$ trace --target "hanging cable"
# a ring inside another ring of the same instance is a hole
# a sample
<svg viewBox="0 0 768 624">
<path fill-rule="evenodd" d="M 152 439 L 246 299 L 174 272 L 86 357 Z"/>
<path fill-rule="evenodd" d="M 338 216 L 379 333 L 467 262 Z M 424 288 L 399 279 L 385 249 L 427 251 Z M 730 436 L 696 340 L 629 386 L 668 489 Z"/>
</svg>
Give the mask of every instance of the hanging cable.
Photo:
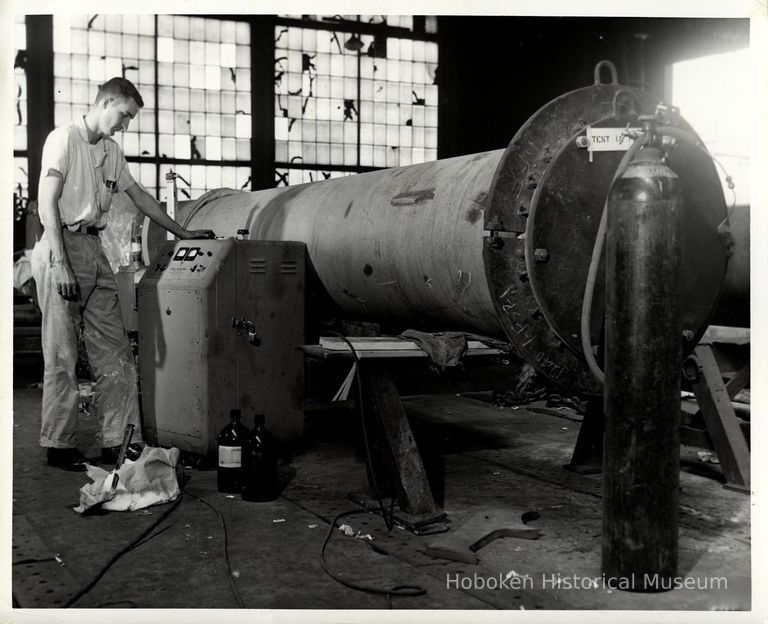
<svg viewBox="0 0 768 624">
<path fill-rule="evenodd" d="M 373 464 L 368 435 L 368 427 L 364 411 L 364 407 L 363 386 L 361 376 L 361 361 L 358 354 L 351 342 L 348 338 L 337 332 L 333 331 L 329 331 L 328 333 L 339 338 L 346 343 L 352 354 L 356 369 L 356 382 L 358 390 L 358 405 L 368 472 L 371 476 L 374 492 L 386 526 L 388 531 L 394 527 L 393 512 L 394 508 L 395 496 L 392 497 L 390 505 L 389 513 L 386 512 L 383 502 L 379 494 L 381 490 L 376 475 Z"/>
<path fill-rule="evenodd" d="M 389 510 L 386 509 L 379 493 L 381 491 L 375 473 L 367 430 L 367 423 L 365 418 L 363 386 L 361 378 L 361 360 L 356 350 L 349 339 L 338 332 L 330 331 L 330 334 L 337 337 L 346 343 L 350 350 L 355 363 L 359 410 L 368 472 L 371 476 L 372 484 L 379 507 L 379 509 L 357 509 L 339 513 L 331 522 L 330 528 L 321 548 L 321 565 L 324 571 L 333 579 L 346 587 L 367 593 L 385 596 L 390 609 L 392 596 L 411 597 L 427 594 L 427 590 L 419 586 L 413 585 L 398 585 L 388 588 L 383 588 L 363 585 L 344 579 L 330 570 L 326 560 L 326 549 L 336 527 L 336 523 L 340 518 L 362 513 L 372 513 L 383 518 L 387 530 L 391 531 L 394 526 L 394 513 L 395 495 L 391 499 Z"/>
</svg>

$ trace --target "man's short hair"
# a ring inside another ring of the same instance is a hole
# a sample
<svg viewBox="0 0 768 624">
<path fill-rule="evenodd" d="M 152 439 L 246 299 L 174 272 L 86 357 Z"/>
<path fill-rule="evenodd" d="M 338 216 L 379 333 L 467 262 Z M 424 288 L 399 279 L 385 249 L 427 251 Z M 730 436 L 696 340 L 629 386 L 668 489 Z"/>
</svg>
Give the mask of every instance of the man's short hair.
<svg viewBox="0 0 768 624">
<path fill-rule="evenodd" d="M 106 97 L 114 97 L 133 98 L 140 109 L 144 106 L 144 102 L 137 88 L 128 79 L 121 77 L 114 77 L 107 81 L 99 87 L 95 102 L 97 103 Z"/>
</svg>

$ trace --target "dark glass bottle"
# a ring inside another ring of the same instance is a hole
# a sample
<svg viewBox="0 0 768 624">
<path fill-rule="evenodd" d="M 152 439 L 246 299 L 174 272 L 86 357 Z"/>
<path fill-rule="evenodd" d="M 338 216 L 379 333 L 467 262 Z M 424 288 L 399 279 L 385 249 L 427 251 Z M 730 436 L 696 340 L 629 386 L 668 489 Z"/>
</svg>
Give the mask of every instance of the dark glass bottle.
<svg viewBox="0 0 768 624">
<path fill-rule="evenodd" d="M 242 496 L 244 500 L 258 502 L 274 500 L 278 496 L 277 479 L 277 457 L 274 440 L 265 428 L 265 416 L 258 413 L 255 417 L 255 427 L 243 445 L 243 487 Z"/>
<path fill-rule="evenodd" d="M 220 492 L 231 493 L 239 493 L 242 489 L 242 443 L 250 436 L 247 427 L 240 422 L 242 412 L 238 409 L 231 409 L 230 414 L 230 422 L 222 429 L 217 438 L 218 449 L 217 478 L 217 487 Z"/>
</svg>

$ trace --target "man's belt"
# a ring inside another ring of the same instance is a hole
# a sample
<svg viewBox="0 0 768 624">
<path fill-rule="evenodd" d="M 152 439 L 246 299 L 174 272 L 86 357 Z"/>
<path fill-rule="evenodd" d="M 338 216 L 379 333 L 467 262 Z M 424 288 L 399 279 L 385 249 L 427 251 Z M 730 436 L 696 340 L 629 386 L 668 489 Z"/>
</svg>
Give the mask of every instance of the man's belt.
<svg viewBox="0 0 768 624">
<path fill-rule="evenodd" d="M 89 235 L 97 236 L 99 232 L 105 228 L 99 228 L 95 226 L 87 226 L 82 224 L 75 229 L 71 229 L 71 226 L 64 225 L 63 227 L 68 230 L 72 232 L 77 232 Z"/>
</svg>

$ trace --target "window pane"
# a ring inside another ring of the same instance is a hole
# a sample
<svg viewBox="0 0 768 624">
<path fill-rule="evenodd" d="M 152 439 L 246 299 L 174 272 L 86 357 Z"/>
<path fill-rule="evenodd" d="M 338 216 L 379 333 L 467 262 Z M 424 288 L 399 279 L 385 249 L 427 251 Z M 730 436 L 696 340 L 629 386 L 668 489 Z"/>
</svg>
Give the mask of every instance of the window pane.
<svg viewBox="0 0 768 624">
<path fill-rule="evenodd" d="M 251 103 L 250 88 L 250 28 L 248 24 L 231 20 L 175 15 L 58 15 L 54 16 L 54 35 L 55 125 L 68 124 L 73 117 L 88 111 L 99 85 L 110 77 L 123 75 L 134 83 L 141 93 L 145 105 L 130 131 L 116 137 L 144 186 L 153 193 L 158 192 L 155 164 L 133 162 L 131 158 L 144 157 L 219 161 L 225 159 L 240 162 L 237 173 L 248 172 L 240 184 L 246 183 L 250 170 Z M 169 164 L 187 179 L 179 184 L 181 197 L 194 196 L 221 184 L 221 167 L 213 166 L 192 171 L 186 163 Z M 22 123 L 26 124 L 26 87 L 22 70 L 17 70 L 17 101 L 22 111 Z M 15 131 L 15 143 L 18 150 L 27 132 Z M 23 32 L 23 21 L 14 34 L 18 42 Z M 159 87 L 155 93 L 155 67 L 157 63 Z M 159 128 L 159 135 L 155 135 L 155 122 Z"/>
<path fill-rule="evenodd" d="M 437 90 L 433 87 L 437 58 L 437 46 L 433 42 L 340 31 L 315 30 L 312 26 L 313 16 L 302 16 L 304 26 L 278 25 L 275 29 L 275 76 L 276 114 L 275 118 L 276 158 L 281 162 L 299 155 L 306 161 L 352 166 L 382 166 L 400 162 L 399 150 L 401 140 L 412 143 L 413 104 L 422 107 L 421 120 L 424 125 L 424 106 L 437 106 Z M 366 52 L 384 41 L 386 58 Z M 421 62 L 419 80 L 414 80 L 413 61 L 415 57 Z M 396 16 L 395 22 L 413 28 L 412 18 Z M 364 23 L 382 24 L 386 21 L 379 16 L 373 16 Z M 427 62 L 433 63 L 431 77 L 427 70 Z M 385 150 L 374 150 L 374 146 L 390 148 L 390 154 Z M 282 152 L 284 138 L 291 139 Z M 305 146 L 300 150 L 296 140 Z"/>
<path fill-rule="evenodd" d="M 14 117 L 14 149 L 24 151 L 27 149 L 27 89 L 26 72 L 24 67 L 18 67 L 14 69 L 14 109 L 13 113 Z M 17 45 L 25 45 L 25 38 L 19 35 L 16 40 Z M 16 53 L 25 48 L 17 48 Z M 21 26 L 24 26 L 23 21 Z"/>
<path fill-rule="evenodd" d="M 671 66 L 672 100 L 684 111 L 686 120 L 694 127 L 708 149 L 720 164 L 718 170 L 728 204 L 748 204 L 750 200 L 750 140 L 754 141 L 749 124 L 743 121 L 749 118 L 750 104 L 748 98 L 734 98 L 733 94 L 747 92 L 750 81 L 750 49 L 742 49 L 678 62 Z M 731 190 L 725 171 L 735 185 Z M 723 110 L 728 110 L 730 114 L 723 116 Z M 707 93 L 706 99 L 701 95 Z"/>
</svg>

